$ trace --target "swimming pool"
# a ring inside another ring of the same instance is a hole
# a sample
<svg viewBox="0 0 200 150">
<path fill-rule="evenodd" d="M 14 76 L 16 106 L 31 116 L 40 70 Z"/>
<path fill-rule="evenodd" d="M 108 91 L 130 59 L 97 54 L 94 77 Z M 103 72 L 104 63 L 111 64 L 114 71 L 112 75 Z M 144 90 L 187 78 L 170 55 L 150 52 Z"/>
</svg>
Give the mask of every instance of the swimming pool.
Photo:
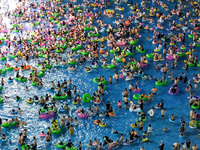
<svg viewBox="0 0 200 150">
<path fill-rule="evenodd" d="M 115 141 L 119 140 L 120 136 L 111 133 L 111 129 L 118 130 L 119 132 L 124 134 L 124 139 L 128 138 L 128 132 L 133 128 L 129 125 L 137 120 L 141 117 L 135 113 L 123 108 L 120 111 L 117 105 L 117 101 L 122 99 L 122 93 L 129 84 L 139 82 L 142 84 L 138 86 L 142 89 L 140 93 L 149 93 L 154 85 L 158 89 L 158 93 L 151 102 L 146 102 L 144 106 L 144 111 L 146 111 L 160 102 L 160 99 L 164 99 L 164 102 L 166 110 L 166 116 L 161 119 L 160 110 L 155 110 L 155 118 L 148 118 L 144 125 L 144 130 L 147 130 L 148 125 L 151 124 L 153 129 L 153 135 L 148 136 L 150 142 L 145 143 L 138 139 L 134 143 L 129 146 L 119 146 L 117 149 L 125 150 L 130 149 L 138 149 L 143 146 L 148 150 L 156 149 L 160 143 L 160 139 L 164 141 L 167 149 L 171 149 L 173 143 L 176 142 L 182 143 L 188 138 L 192 140 L 192 145 L 199 142 L 196 137 L 198 129 L 190 129 L 188 126 L 189 120 L 189 112 L 191 109 L 188 103 L 188 99 L 189 93 L 185 92 L 185 89 L 187 84 L 179 83 L 179 93 L 176 95 L 171 95 L 167 93 L 173 82 L 169 81 L 168 85 L 157 87 L 154 80 L 143 80 L 140 78 L 136 78 L 133 80 L 128 82 L 123 79 L 116 81 L 113 78 L 113 85 L 106 84 L 107 88 L 105 94 L 102 98 L 102 102 L 99 106 L 102 111 L 104 111 L 106 102 L 109 101 L 115 112 L 115 117 L 102 118 L 102 121 L 106 122 L 107 126 L 103 128 L 95 125 L 90 119 L 95 120 L 100 117 L 94 116 L 87 119 L 80 119 L 79 127 L 75 127 L 75 135 L 69 135 L 69 132 L 63 128 L 61 134 L 52 136 L 52 142 L 47 144 L 44 139 L 39 137 L 39 134 L 42 130 L 46 132 L 48 127 L 51 125 L 50 121 L 52 118 L 44 120 L 38 118 L 38 111 L 41 106 L 35 103 L 29 105 L 26 101 L 29 97 L 33 97 L 34 95 L 43 96 L 47 93 L 52 95 L 57 92 L 47 91 L 45 87 L 49 85 L 51 81 L 57 82 L 72 79 L 72 84 L 77 86 L 78 93 L 81 97 L 85 93 L 93 94 L 91 93 L 97 89 L 97 84 L 93 83 L 93 78 L 104 75 L 106 79 L 114 75 L 115 71 L 119 72 L 122 68 L 122 64 L 118 63 L 115 69 L 102 69 L 100 61 L 97 69 L 93 69 L 93 72 L 89 73 L 83 71 L 85 67 L 90 65 L 89 61 L 85 62 L 76 64 L 76 71 L 69 71 L 64 68 L 56 68 L 48 69 L 42 79 L 44 83 L 43 87 L 39 89 L 33 86 L 30 81 L 24 83 L 18 82 L 14 80 L 13 83 L 6 83 L 1 92 L 4 95 L 11 97 L 18 95 L 22 97 L 22 101 L 17 102 L 13 98 L 9 98 L 7 101 L 0 105 L 0 114 L 3 120 L 14 117 L 8 112 L 12 109 L 17 109 L 19 106 L 23 111 L 22 115 L 13 115 L 23 121 L 27 122 L 26 127 L 2 128 L 2 132 L 5 133 L 8 138 L 8 142 L 1 142 L 2 149 L 13 149 L 20 146 L 17 143 L 17 138 L 19 134 L 24 128 L 28 128 L 28 138 L 27 142 L 29 145 L 35 135 L 37 139 L 38 149 L 56 149 L 56 142 L 63 141 L 67 142 L 70 138 L 74 145 L 78 147 L 78 141 L 82 141 L 83 149 L 87 149 L 87 144 L 96 137 L 100 142 L 104 142 L 102 136 L 106 135 Z M 73 118 L 77 116 L 75 112 L 79 108 L 87 108 L 94 103 L 84 103 L 82 102 L 78 105 L 73 105 L 72 102 L 73 98 L 65 100 L 60 100 L 55 104 L 58 108 L 66 102 L 70 104 L 70 112 L 65 114 L 59 112 L 55 117 L 58 121 L 63 115 L 67 116 L 68 115 L 72 116 Z M 170 69 L 175 77 L 184 72 L 190 78 L 199 73 L 197 67 L 189 67 L 188 72 L 182 69 L 185 57 L 179 58 L 176 69 L 174 70 Z M 139 32 L 143 37 L 139 39 L 139 43 L 143 45 L 146 50 L 146 53 L 151 53 L 156 46 L 146 40 L 146 35 L 152 35 L 152 33 L 143 30 Z M 145 74 L 152 75 L 155 79 L 163 77 L 163 73 L 154 69 L 157 62 L 149 60 L 149 65 L 143 69 Z M 180 119 L 182 116 L 187 123 L 186 133 L 184 138 L 179 138 Z M 130 15 L 131 9 L 123 3 L 126 11 L 119 12 L 119 14 L 123 13 L 125 17 Z M 171 125 L 168 119 L 173 112 L 177 118 L 175 123 Z M 113 22 L 115 18 L 109 18 L 102 15 L 101 19 L 108 24 Z M 14 76 L 14 71 L 7 71 L 7 73 L 0 76 L 6 79 L 10 76 Z M 25 60 L 21 60 L 16 64 L 11 58 L 8 63 L 20 66 L 22 62 L 26 62 Z M 133 57 L 139 61 L 141 54 L 135 51 Z M 28 78 L 30 71 L 19 72 Z M 33 60 L 28 62 L 29 65 L 36 65 L 36 61 Z M 186 36 L 186 44 L 188 44 L 193 41 Z M 129 95 L 129 99 L 135 101 L 132 97 L 134 93 L 133 92 Z M 112 60 L 113 55 L 111 54 L 108 59 L 108 63 Z M 31 91 L 24 91 L 25 86 L 29 87 Z M 115 5 L 106 7 L 109 9 L 114 9 Z M 167 127 L 168 131 L 165 133 L 161 130 Z M 166 34 L 169 32 L 165 30 L 158 30 Z M 184 11 L 191 9 L 191 6 L 187 6 Z M 173 8 L 175 4 L 169 4 L 169 8 Z M 172 17 L 172 18 L 177 20 L 179 23 L 177 15 Z M 152 6 L 157 4 L 151 2 L 148 5 Z M 199 92 L 198 90 L 193 93 L 199 96 Z M 67 58 L 67 54 L 63 54 L 62 57 Z M 6 61 L 0 61 L 2 66 Z M 169 26 L 167 23 L 163 25 L 168 28 Z M 171 66 L 172 61 L 167 60 Z M 181 47 L 181 42 L 176 44 Z M 195 52 L 194 54 L 199 56 L 199 53 Z M 143 132 L 137 132 L 141 136 Z M 96 20 L 93 25 L 97 25 Z M 159 63 L 165 64 L 165 61 Z M 82 4 L 82 0 L 78 2 Z M 196 48 L 197 52 L 200 48 Z M 200 110 L 196 111 L 200 114 Z M 103 58 L 101 55 L 99 59 Z M 162 10 L 161 6 L 158 7 Z M 135 22 L 133 25 L 137 25 Z M 103 33 L 105 36 L 107 33 Z M 93 10 L 92 7 L 89 9 Z"/>
</svg>

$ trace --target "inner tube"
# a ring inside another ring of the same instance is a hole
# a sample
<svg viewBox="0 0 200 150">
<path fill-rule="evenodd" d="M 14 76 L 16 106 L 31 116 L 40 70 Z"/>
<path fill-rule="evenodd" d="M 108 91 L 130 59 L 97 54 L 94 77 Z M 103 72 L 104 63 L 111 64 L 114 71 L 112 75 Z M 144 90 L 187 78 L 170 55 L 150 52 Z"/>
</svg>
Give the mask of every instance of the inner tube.
<svg viewBox="0 0 200 150">
<path fill-rule="evenodd" d="M 70 96 L 66 94 L 65 96 L 57 96 L 56 94 L 52 96 L 54 97 L 52 98 L 57 99 L 65 99 L 69 97 Z"/>
<path fill-rule="evenodd" d="M 164 79 L 166 80 L 162 82 L 158 82 L 158 81 L 154 83 L 158 86 L 162 86 L 168 83 L 168 80 Z"/>
<path fill-rule="evenodd" d="M 102 65 L 103 68 L 114 69 L 115 67 L 116 66 L 112 64 L 108 64 L 110 65 L 104 66 Z"/>
<path fill-rule="evenodd" d="M 56 145 L 57 148 L 61 148 L 61 149 L 66 147 L 67 145 L 67 143 L 65 142 L 58 142 Z"/>
<path fill-rule="evenodd" d="M 93 81 L 95 83 L 102 84 L 100 83 L 105 84 L 107 83 L 107 80 L 101 81 L 103 82 L 98 82 L 99 78 L 94 78 Z"/>
<path fill-rule="evenodd" d="M 87 93 L 83 95 L 82 99 L 84 103 L 86 103 L 90 102 L 91 98 L 91 96 Z"/>
</svg>

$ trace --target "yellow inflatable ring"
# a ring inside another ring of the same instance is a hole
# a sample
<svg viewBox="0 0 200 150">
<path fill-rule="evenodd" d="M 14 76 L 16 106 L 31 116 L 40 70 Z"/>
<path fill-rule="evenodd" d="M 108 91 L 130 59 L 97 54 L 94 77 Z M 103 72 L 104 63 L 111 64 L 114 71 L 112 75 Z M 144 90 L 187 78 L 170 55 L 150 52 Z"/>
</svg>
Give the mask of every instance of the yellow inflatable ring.
<svg viewBox="0 0 200 150">
<path fill-rule="evenodd" d="M 106 124 L 99 124 L 100 127 L 106 127 Z"/>
<path fill-rule="evenodd" d="M 185 63 L 189 62 L 187 61 L 189 60 L 184 60 Z"/>
<path fill-rule="evenodd" d="M 186 55 L 191 55 L 191 52 L 186 52 Z"/>
<path fill-rule="evenodd" d="M 190 121 L 189 126 L 194 126 L 195 124 L 195 120 L 191 120 L 193 121 Z"/>
<path fill-rule="evenodd" d="M 22 56 L 22 53 L 21 52 L 17 52 L 17 56 L 18 55 Z"/>
<path fill-rule="evenodd" d="M 144 142 L 148 141 L 148 138 L 146 138 L 141 141 L 145 141 Z"/>
</svg>

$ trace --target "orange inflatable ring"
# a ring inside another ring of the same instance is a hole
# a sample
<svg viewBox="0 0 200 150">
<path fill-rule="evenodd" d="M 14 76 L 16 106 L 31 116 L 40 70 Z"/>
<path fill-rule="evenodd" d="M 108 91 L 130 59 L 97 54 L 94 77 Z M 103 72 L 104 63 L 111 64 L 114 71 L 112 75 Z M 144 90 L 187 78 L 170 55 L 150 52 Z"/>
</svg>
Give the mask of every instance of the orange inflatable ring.
<svg viewBox="0 0 200 150">
<path fill-rule="evenodd" d="M 30 67 L 32 66 L 28 65 L 24 68 L 28 70 L 32 68 Z"/>
<path fill-rule="evenodd" d="M 18 67 L 15 67 L 14 70 L 17 71 L 21 68 Z"/>
<path fill-rule="evenodd" d="M 98 125 L 98 120 L 96 120 L 95 119 L 94 124 Z"/>
<path fill-rule="evenodd" d="M 107 113 L 111 116 L 115 116 L 114 113 L 111 112 Z"/>
<path fill-rule="evenodd" d="M 102 54 L 106 52 L 103 50 L 98 52 Z"/>
<path fill-rule="evenodd" d="M 93 53 L 97 53 L 97 49 L 96 51 L 92 51 Z"/>
<path fill-rule="evenodd" d="M 196 30 L 200 28 L 196 27 L 193 29 L 197 29 Z"/>
</svg>

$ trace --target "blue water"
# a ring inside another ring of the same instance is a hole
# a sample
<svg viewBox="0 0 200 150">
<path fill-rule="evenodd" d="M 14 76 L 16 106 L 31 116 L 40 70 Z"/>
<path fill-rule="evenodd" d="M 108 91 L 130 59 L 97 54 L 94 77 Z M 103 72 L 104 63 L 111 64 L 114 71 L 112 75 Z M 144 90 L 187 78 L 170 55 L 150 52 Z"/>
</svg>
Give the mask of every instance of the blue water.
<svg viewBox="0 0 200 150">
<path fill-rule="evenodd" d="M 48 94 L 54 95 L 56 92 L 47 91 L 46 88 L 51 82 L 57 83 L 57 81 L 72 80 L 72 84 L 77 86 L 77 93 L 81 96 L 85 93 L 91 94 L 97 90 L 97 84 L 93 83 L 93 78 L 104 75 L 107 80 L 109 76 L 113 76 L 116 71 L 120 72 L 122 68 L 122 63 L 118 63 L 115 69 L 103 69 L 100 62 L 98 68 L 89 73 L 84 71 L 85 66 L 89 66 L 90 62 L 87 61 L 83 63 L 77 63 L 76 67 L 76 71 L 69 71 L 65 68 L 58 68 L 48 69 L 42 79 L 44 83 L 43 87 L 39 89 L 33 86 L 30 81 L 23 83 L 15 81 L 12 83 L 5 83 L 1 92 L 3 96 L 15 97 L 17 95 L 22 96 L 22 101 L 17 102 L 12 98 L 7 99 L 4 103 L 0 105 L 0 115 L 4 122 L 6 118 L 18 117 L 22 121 L 28 122 L 25 127 L 2 128 L 2 132 L 5 133 L 8 138 L 8 142 L 1 142 L 2 149 L 12 149 L 20 147 L 17 143 L 17 139 L 19 134 L 24 128 L 28 129 L 28 137 L 27 144 L 31 143 L 34 136 L 37 138 L 38 149 L 43 149 L 51 150 L 56 149 L 56 142 L 63 141 L 67 142 L 70 138 L 74 145 L 78 147 L 78 141 L 82 141 L 83 149 L 87 149 L 87 144 L 96 137 L 100 142 L 104 142 L 102 136 L 106 135 L 115 141 L 121 137 L 118 135 L 111 134 L 111 129 L 118 130 L 119 132 L 124 134 L 124 138 L 128 140 L 128 132 L 133 128 L 129 125 L 135 122 L 140 116 L 135 113 L 123 108 L 119 110 L 117 103 L 118 99 L 122 101 L 122 93 L 129 84 L 139 82 L 142 84 L 138 86 L 142 89 L 140 94 L 144 93 L 148 94 L 155 85 L 155 80 L 142 80 L 138 78 L 128 82 L 123 79 L 116 81 L 113 78 L 113 85 L 106 84 L 107 88 L 104 96 L 102 96 L 102 102 L 99 106 L 102 111 L 105 111 L 105 105 L 108 100 L 115 111 L 115 117 L 101 118 L 103 122 L 107 123 L 106 127 L 102 128 L 94 124 L 89 118 L 87 119 L 79 119 L 80 121 L 78 127 L 75 127 L 75 133 L 69 136 L 69 132 L 63 128 L 61 134 L 52 136 L 52 142 L 49 144 L 45 143 L 43 138 L 38 137 L 42 130 L 43 131 L 47 132 L 47 128 L 52 124 L 50 122 L 53 118 L 47 119 L 46 120 L 38 118 L 38 111 L 41 107 L 38 103 L 29 104 L 25 101 L 29 98 L 37 94 L 39 97 Z M 161 119 L 160 110 L 155 110 L 155 118 L 148 118 L 144 125 L 144 130 L 147 130 L 148 125 L 151 124 L 153 128 L 153 134 L 148 136 L 150 142 L 145 143 L 138 139 L 134 143 L 129 146 L 120 146 L 116 149 L 124 150 L 131 149 L 138 149 L 143 146 L 148 150 L 157 149 L 161 139 L 165 142 L 165 149 L 172 149 L 172 144 L 175 142 L 182 143 L 187 139 L 191 139 L 192 145 L 200 142 L 196 137 L 199 130 L 197 129 L 190 129 L 188 126 L 189 120 L 189 112 L 191 109 L 188 103 L 188 99 L 189 93 L 184 92 L 187 85 L 179 82 L 179 93 L 176 95 L 171 95 L 167 92 L 174 82 L 170 81 L 166 86 L 156 87 L 158 89 L 158 93 L 151 102 L 145 102 L 144 109 L 145 113 L 150 108 L 156 105 L 163 98 L 166 110 L 166 116 Z M 68 116 L 77 117 L 75 111 L 79 108 L 87 109 L 90 105 L 95 106 L 92 102 L 86 104 L 86 103 L 81 102 L 77 105 L 72 104 L 74 94 L 71 99 L 56 101 L 56 107 L 60 108 L 66 101 L 70 106 L 69 114 L 57 113 L 55 119 L 59 120 L 63 115 Z M 183 60 L 188 58 L 185 56 L 178 59 L 177 67 L 173 70 L 169 67 L 175 78 L 178 77 L 181 72 L 185 72 L 189 79 L 199 72 L 197 67 L 190 67 L 188 71 L 181 69 L 184 65 Z M 143 69 L 144 73 L 152 76 L 157 79 L 162 77 L 163 73 L 158 70 L 155 70 L 155 65 L 159 63 L 165 64 L 166 62 L 167 61 L 171 67 L 172 61 L 164 60 L 166 61 L 156 62 L 150 60 L 148 66 Z M 146 53 L 151 53 L 156 46 L 146 40 L 147 35 L 152 36 L 152 31 L 147 31 L 143 30 L 139 32 L 142 37 L 138 42 L 143 45 L 146 50 Z M 180 118 L 183 117 L 187 124 L 187 127 L 185 133 L 185 137 L 179 139 Z M 132 14 L 130 8 L 124 4 L 121 5 L 125 7 L 125 11 L 118 11 L 119 14 L 123 13 L 125 17 L 126 17 Z M 24 112 L 20 115 L 12 115 L 8 112 L 12 109 L 17 109 L 19 106 Z M 109 18 L 103 15 L 101 17 L 104 22 L 108 24 L 113 22 L 117 17 Z M 16 75 L 14 71 L 7 71 L 7 73 L 0 76 L 7 80 L 8 77 Z M 174 113 L 177 120 L 172 126 L 167 118 Z M 20 64 L 26 62 L 25 60 L 21 60 L 16 64 L 12 59 L 6 60 L 11 64 L 20 66 Z M 133 57 L 139 61 L 141 54 L 135 51 L 135 55 Z M 31 71 L 23 71 L 19 73 L 27 77 Z M 193 41 L 186 36 L 185 46 Z M 27 63 L 34 66 L 38 61 L 32 60 Z M 174 8 L 176 2 L 168 5 L 170 9 Z M 132 98 L 134 93 L 129 93 L 129 99 L 135 102 Z M 174 19 L 178 22 L 178 16 L 173 16 L 170 22 Z M 198 49 L 196 47 L 194 55 L 199 56 Z M 106 8 L 113 9 L 116 5 L 112 4 Z M 165 13 L 168 13 L 161 6 L 157 6 Z M 114 55 L 111 54 L 108 59 L 108 64 Z M 164 30 L 158 30 L 167 35 L 168 31 Z M 25 86 L 29 87 L 30 91 L 24 91 Z M 195 95 L 199 95 L 199 90 L 194 91 L 193 91 Z M 168 23 L 163 23 L 163 27 L 169 27 Z M 165 133 L 161 130 L 167 127 L 168 131 Z M 156 3 L 151 3 L 147 4 L 151 6 L 156 6 Z M 190 5 L 184 10 L 187 11 L 191 9 Z M 95 116 L 90 119 L 94 120 L 100 117 Z M 7 61 L 0 61 L 2 66 Z M 63 54 L 62 57 L 67 58 L 67 54 Z M 138 135 L 141 136 L 143 132 L 138 132 Z M 178 47 L 180 47 L 182 43 L 177 43 Z M 138 24 L 132 23 L 135 27 Z M 94 25 L 96 25 L 96 21 L 94 21 Z M 148 22 L 144 22 L 145 26 Z M 82 1 L 77 2 L 82 4 Z M 101 55 L 99 59 L 103 58 Z M 139 2 L 138 0 L 133 2 Z M 154 25 L 150 25 L 151 28 Z M 178 33 L 176 30 L 174 33 Z M 103 33 L 105 36 L 107 33 Z M 92 7 L 89 9 L 93 10 Z"/>
</svg>

